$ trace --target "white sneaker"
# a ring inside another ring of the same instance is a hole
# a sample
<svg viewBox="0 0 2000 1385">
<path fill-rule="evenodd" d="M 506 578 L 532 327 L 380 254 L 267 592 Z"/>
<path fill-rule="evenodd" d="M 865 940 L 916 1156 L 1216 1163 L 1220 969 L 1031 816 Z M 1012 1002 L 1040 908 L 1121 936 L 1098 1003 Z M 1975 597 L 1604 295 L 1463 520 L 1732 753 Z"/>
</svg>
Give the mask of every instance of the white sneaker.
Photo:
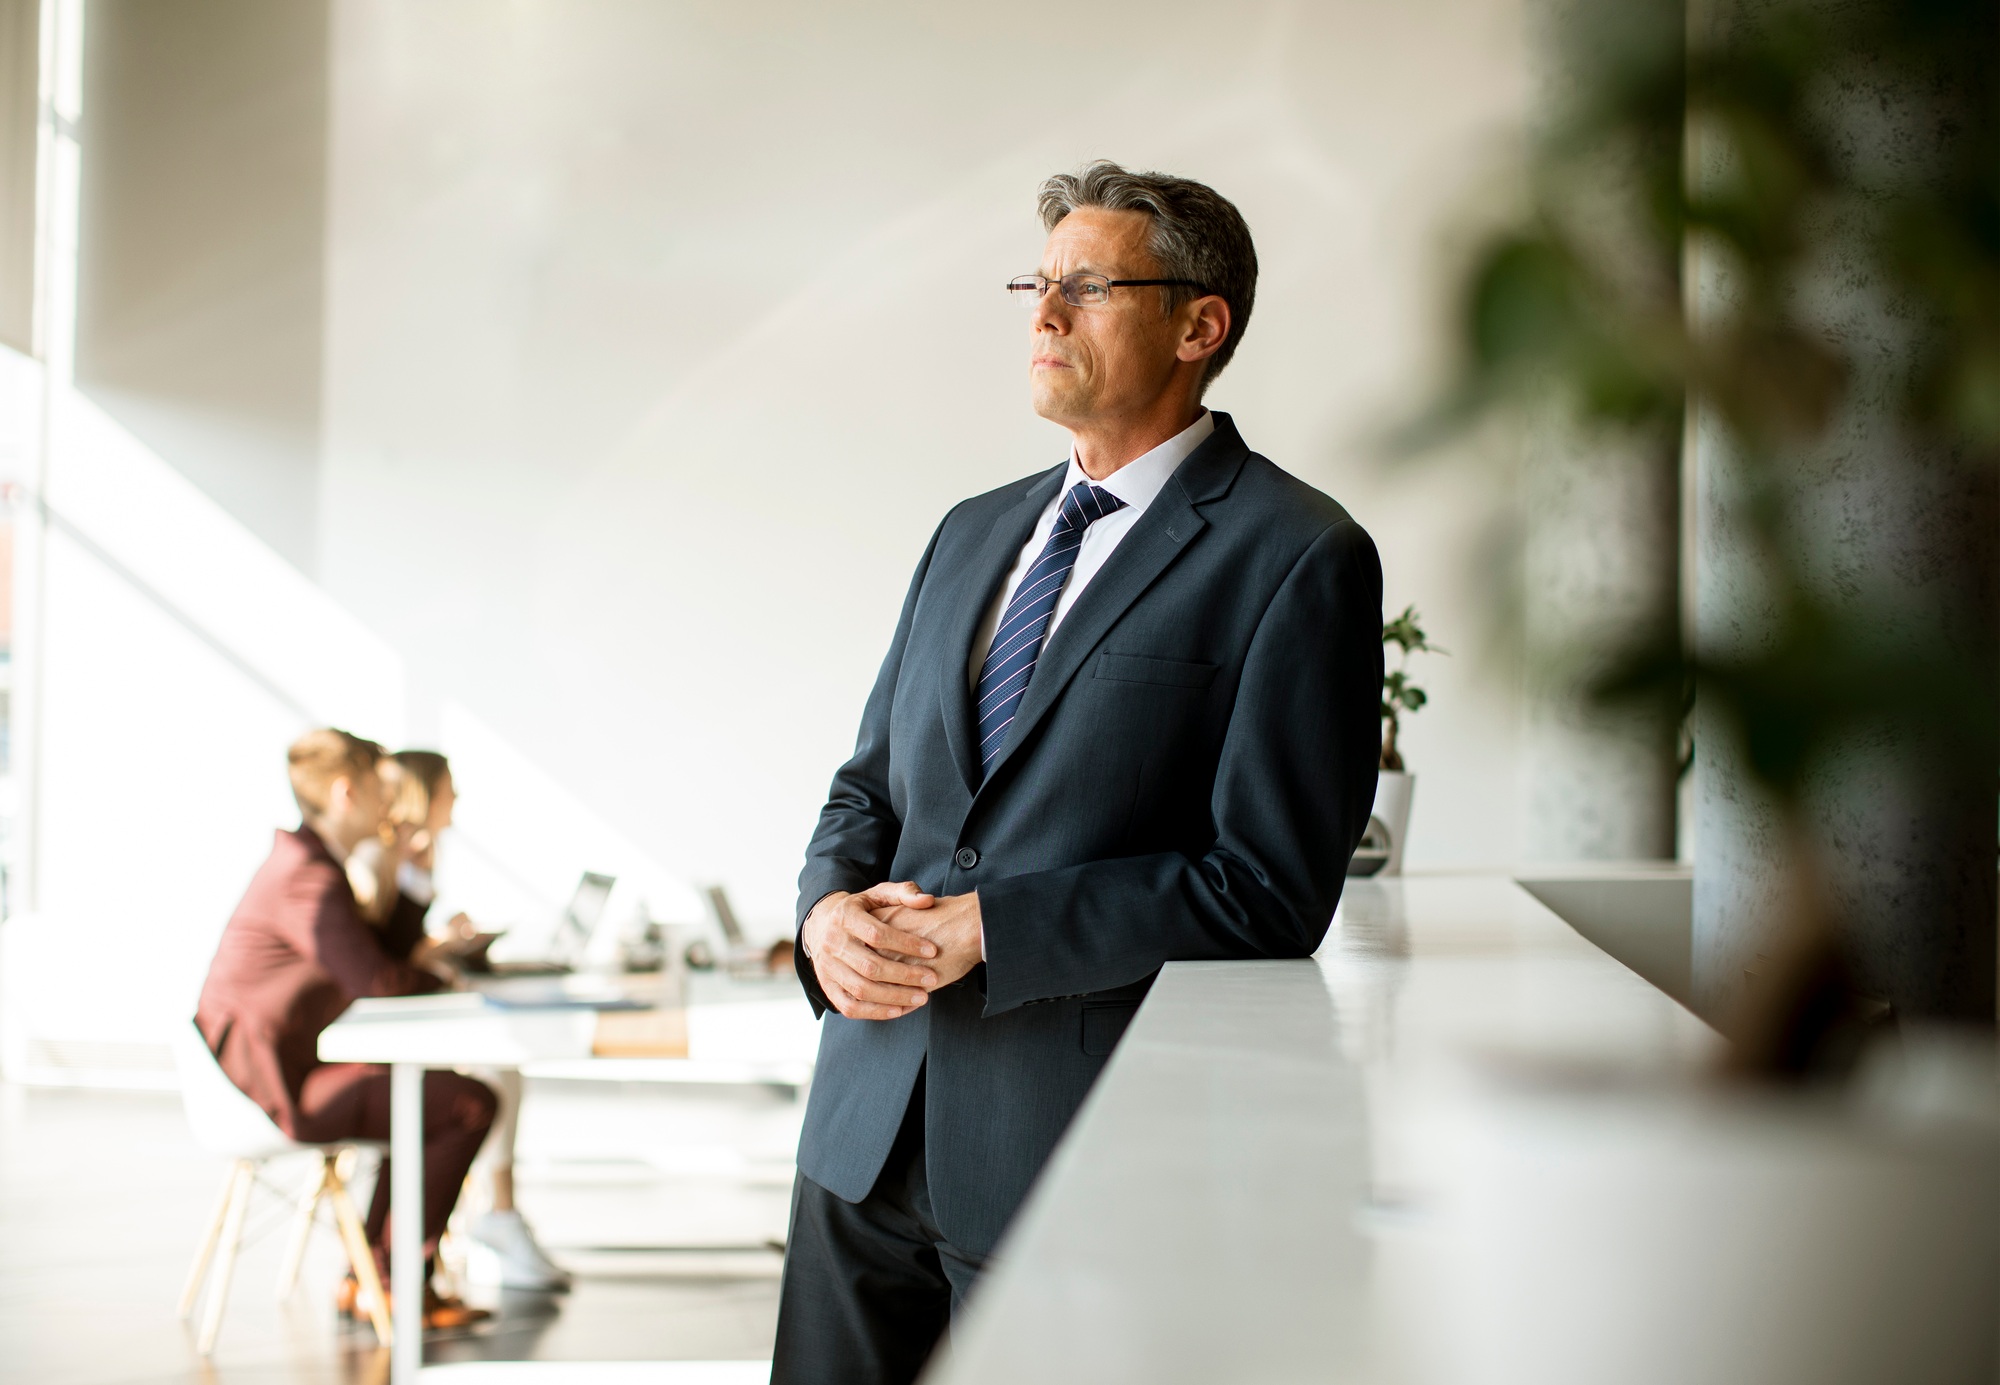
<svg viewBox="0 0 2000 1385">
<path fill-rule="evenodd" d="M 536 1241 L 526 1221 L 517 1210 L 491 1211 L 475 1219 L 467 1229 L 472 1244 L 467 1251 L 467 1276 L 473 1283 L 504 1288 L 558 1293 L 570 1289 L 573 1277 L 553 1262 Z"/>
</svg>

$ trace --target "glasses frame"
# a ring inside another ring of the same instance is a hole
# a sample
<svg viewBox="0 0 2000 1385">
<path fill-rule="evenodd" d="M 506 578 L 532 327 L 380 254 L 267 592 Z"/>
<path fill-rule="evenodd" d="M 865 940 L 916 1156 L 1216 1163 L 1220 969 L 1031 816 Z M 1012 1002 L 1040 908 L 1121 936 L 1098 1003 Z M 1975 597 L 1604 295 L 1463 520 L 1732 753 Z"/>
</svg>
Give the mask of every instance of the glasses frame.
<svg viewBox="0 0 2000 1385">
<path fill-rule="evenodd" d="M 1038 302 L 1053 288 L 1059 290 L 1064 302 L 1074 307 L 1096 306 L 1071 296 L 1069 285 L 1083 281 L 1094 281 L 1102 284 L 1108 289 L 1122 287 L 1180 286 L 1192 288 L 1205 295 L 1209 292 L 1207 286 L 1196 281 L 1171 278 L 1131 279 L 1111 279 L 1102 275 L 1079 271 L 1053 279 L 1038 273 L 1017 276 L 1007 282 L 1005 287 L 1010 294 L 1026 294 L 1031 280 L 1036 288 L 1033 301 Z"/>
</svg>

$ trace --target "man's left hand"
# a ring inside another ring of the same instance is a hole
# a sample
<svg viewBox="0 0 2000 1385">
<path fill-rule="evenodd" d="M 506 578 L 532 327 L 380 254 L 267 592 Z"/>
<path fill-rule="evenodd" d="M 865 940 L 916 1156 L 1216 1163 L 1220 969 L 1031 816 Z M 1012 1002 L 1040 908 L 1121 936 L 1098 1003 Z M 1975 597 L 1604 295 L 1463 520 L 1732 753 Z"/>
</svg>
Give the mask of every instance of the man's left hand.
<svg viewBox="0 0 2000 1385">
<path fill-rule="evenodd" d="M 921 909 L 897 906 L 872 911 L 877 919 L 903 933 L 924 937 L 940 949 L 937 957 L 924 959 L 924 964 L 938 975 L 937 983 L 927 989 L 935 990 L 960 980 L 983 959 L 982 918 L 976 891 L 962 895 L 937 897 L 929 907 Z"/>
</svg>

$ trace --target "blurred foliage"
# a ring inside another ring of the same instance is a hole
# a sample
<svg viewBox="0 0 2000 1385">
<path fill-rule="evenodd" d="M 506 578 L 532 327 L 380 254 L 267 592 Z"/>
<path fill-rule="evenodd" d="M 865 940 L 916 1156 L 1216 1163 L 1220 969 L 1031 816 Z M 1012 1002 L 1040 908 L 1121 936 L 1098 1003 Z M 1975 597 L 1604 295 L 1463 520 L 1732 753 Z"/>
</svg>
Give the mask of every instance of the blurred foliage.
<svg viewBox="0 0 2000 1385">
<path fill-rule="evenodd" d="M 1395 646 L 1400 652 L 1397 667 L 1385 671 L 1381 709 L 1384 729 L 1380 766 L 1383 770 L 1402 771 L 1405 767 L 1397 745 L 1401 715 L 1421 709 L 1428 701 L 1428 695 L 1409 678 L 1408 663 L 1411 654 L 1421 652 L 1447 653 L 1428 641 L 1412 604 L 1383 626 L 1382 640 L 1385 647 Z"/>
<path fill-rule="evenodd" d="M 2000 45 L 1994 0 L 1738 0 L 1690 8 L 1677 0 L 1566 1 L 1552 14 L 1557 78 L 1547 122 L 1537 133 L 1523 212 L 1480 244 L 1460 291 L 1461 371 L 1418 435 L 1430 441 L 1500 412 L 1531 418 L 1551 405 L 1582 432 L 1620 439 L 1606 456 L 1679 459 L 1691 411 L 1725 443 L 1731 460 L 1727 537 L 1759 590 L 1761 637 L 1716 650 L 1684 647 L 1684 628 L 1633 630 L 1598 693 L 1701 699 L 1703 722 L 1736 739 L 1750 771 L 1785 804 L 1796 804 L 1813 765 L 1836 746 L 1887 728 L 1951 743 L 1962 771 L 1992 778 L 1999 753 L 1987 635 L 1962 641 L 1941 621 L 1900 619 L 1862 590 L 1829 591 L 1802 510 L 1800 464 L 1825 449 L 1856 402 L 1893 411 L 1899 444 L 1845 463 L 1887 468 L 1921 456 L 1979 470 L 2000 454 L 2000 157 L 1993 104 Z M 1885 363 L 1882 333 L 1843 328 L 1870 313 L 1904 330 Z"/>
</svg>

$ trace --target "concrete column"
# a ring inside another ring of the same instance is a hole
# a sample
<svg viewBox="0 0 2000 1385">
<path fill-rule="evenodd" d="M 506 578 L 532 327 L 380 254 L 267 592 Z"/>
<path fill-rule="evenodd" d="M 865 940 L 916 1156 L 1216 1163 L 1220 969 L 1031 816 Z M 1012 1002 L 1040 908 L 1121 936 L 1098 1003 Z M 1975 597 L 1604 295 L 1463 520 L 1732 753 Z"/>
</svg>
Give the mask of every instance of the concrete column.
<svg viewBox="0 0 2000 1385">
<path fill-rule="evenodd" d="M 1533 429 L 1523 464 L 1523 610 L 1528 721 L 1523 776 L 1525 819 L 1522 848 L 1530 861 L 1669 860 L 1676 856 L 1680 713 L 1673 705 L 1603 704 L 1588 691 L 1637 640 L 1671 633 L 1677 620 L 1681 572 L 1681 494 L 1677 436 L 1638 440 L 1614 427 L 1590 434 L 1553 406 Z M 1592 36 L 1620 29 L 1593 0 L 1532 0 L 1524 13 L 1531 35 L 1531 72 L 1540 108 L 1561 125 L 1603 85 L 1602 52 Z M 1613 242 L 1627 230 L 1611 218 L 1620 196 L 1608 192 L 1600 206 L 1565 208 L 1565 214 Z M 1595 173 L 1598 186 L 1636 196 L 1637 188 L 1619 185 L 1635 171 L 1612 156 Z"/>
<path fill-rule="evenodd" d="M 1991 456 L 1972 456 L 1911 428 L 1903 403 L 1919 349 L 1940 328 L 1882 272 L 1858 218 L 1875 215 L 1900 190 L 1945 177 L 1962 140 L 1991 137 L 1990 93 L 1975 91 L 1995 64 L 1992 33 L 1976 65 L 1944 66 L 1926 83 L 1898 83 L 1881 74 L 1851 70 L 1829 85 L 1825 114 L 1844 175 L 1866 190 L 1845 222 L 1831 214 L 1817 227 L 1799 299 L 1817 331 L 1849 360 L 1844 406 L 1818 442 L 1785 455 L 1767 479 L 1789 518 L 1784 540 L 1807 587 L 1855 628 L 1911 641 L 1971 672 L 1966 692 L 1996 717 L 1996 601 L 2000 596 L 2000 508 Z M 1997 775 L 1990 732 L 1953 745 L 1919 717 L 1899 716 L 1851 735 L 1810 774 L 1803 794 L 1816 871 L 1832 897 L 1862 988 L 1891 1002 L 1904 1019 L 1994 1020 Z M 1698 709 L 1694 981 L 1697 1009 L 1713 1018 L 1728 1013 L 1773 945 L 1786 914 L 1788 853 L 1775 808 L 1737 757 L 1710 709 Z M 1776 635 L 1776 606 L 1746 525 L 1748 468 L 1711 418 L 1696 426 L 1698 638 L 1708 655 L 1764 649 Z M 1698 289 L 1703 313 L 1729 312 L 1733 285 L 1712 263 Z M 1738 2 L 1719 22 L 1738 22 L 1764 7 Z M 1928 675 L 1911 666 L 1908 690 L 1914 706 Z"/>
<path fill-rule="evenodd" d="M 1680 537 L 1677 450 L 1582 438 L 1554 424 L 1536 431 L 1535 453 L 1526 464 L 1527 516 L 1524 626 L 1530 674 L 1526 855 L 1540 861 L 1673 859 L 1676 852 L 1678 709 L 1661 703 L 1598 705 L 1584 690 L 1642 630 L 1671 630 L 1676 619 Z"/>
</svg>

